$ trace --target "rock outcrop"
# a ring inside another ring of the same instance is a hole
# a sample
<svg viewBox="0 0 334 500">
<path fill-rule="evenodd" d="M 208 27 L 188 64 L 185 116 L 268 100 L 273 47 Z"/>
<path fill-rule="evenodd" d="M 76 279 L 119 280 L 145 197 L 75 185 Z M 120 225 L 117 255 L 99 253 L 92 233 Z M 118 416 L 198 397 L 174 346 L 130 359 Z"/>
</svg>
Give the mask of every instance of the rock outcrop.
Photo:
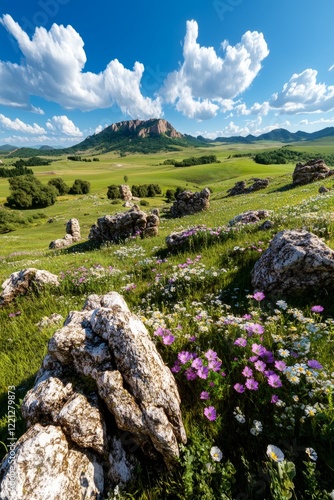
<svg viewBox="0 0 334 500">
<path fill-rule="evenodd" d="M 132 199 L 132 193 L 130 187 L 127 185 L 120 185 L 120 193 L 121 199 L 127 202 L 131 201 Z"/>
<path fill-rule="evenodd" d="M 259 222 L 264 219 L 268 218 L 271 214 L 271 212 L 266 210 L 250 210 L 236 216 L 231 220 L 229 221 L 229 225 L 232 226 L 237 225 L 235 224 L 241 225 L 250 224 Z"/>
<path fill-rule="evenodd" d="M 248 186 L 247 185 L 246 181 L 238 181 L 235 185 L 235 186 L 231 188 L 226 192 L 228 192 L 228 196 L 233 196 L 242 194 L 246 194 L 257 191 L 263 189 L 264 189 L 269 186 L 269 180 L 267 179 L 255 178 L 250 180 L 254 181 L 252 182 L 254 183 Z"/>
<path fill-rule="evenodd" d="M 143 238 L 155 236 L 158 234 L 158 229 L 160 221 L 159 217 L 154 214 L 147 214 L 139 209 L 138 205 L 134 205 L 128 212 L 118 213 L 101 217 L 97 220 L 97 224 L 92 226 L 88 238 L 98 243 L 109 242 L 118 243 L 132 237 L 139 236 Z"/>
<path fill-rule="evenodd" d="M 201 192 L 196 192 L 194 193 L 188 190 L 182 192 L 178 195 L 171 208 L 171 213 L 172 217 L 181 217 L 186 215 L 190 215 L 204 210 L 208 209 L 210 205 L 210 191 L 208 188 L 204 188 Z"/>
<path fill-rule="evenodd" d="M 324 194 L 330 191 L 330 189 L 325 187 L 326 186 L 320 186 L 318 190 L 319 194 Z"/>
<path fill-rule="evenodd" d="M 12 273 L 8 279 L 4 281 L 2 285 L 1 284 L 2 291 L 0 295 L 0 306 L 6 305 L 13 301 L 17 296 L 26 294 L 29 290 L 38 291 L 42 289 L 46 286 L 59 286 L 59 282 L 57 276 L 45 270 L 40 270 L 33 268 L 30 268 Z"/>
<path fill-rule="evenodd" d="M 92 498 L 102 498 L 106 488 L 122 485 L 133 478 L 135 464 L 139 462 L 134 455 L 135 451 L 141 449 L 143 453 L 172 467 L 179 455 L 179 443 L 186 443 L 186 437 L 180 410 L 180 398 L 172 372 L 164 363 L 141 320 L 130 312 L 123 298 L 114 291 L 103 296 L 92 295 L 88 297 L 83 310 L 70 313 L 61 329 L 56 331 L 49 343 L 48 352 L 37 375 L 34 387 L 25 396 L 22 406 L 22 414 L 26 421 L 28 430 L 15 445 L 11 455 L 6 456 L 0 467 L 0 498 L 31 500 L 60 500 Z M 13 476 L 18 477 L 18 481 L 10 483 Z"/>
<path fill-rule="evenodd" d="M 80 241 L 81 237 L 80 226 L 78 219 L 72 218 L 67 222 L 66 227 L 66 234 L 63 238 L 52 241 L 49 246 L 50 249 L 58 249 L 70 246 L 74 243 Z"/>
<path fill-rule="evenodd" d="M 322 159 L 318 159 L 314 160 L 311 160 L 305 163 L 297 163 L 295 169 L 293 173 L 293 185 L 304 185 L 315 181 L 322 180 L 330 176 L 334 175 L 334 171 L 329 168 Z"/>
<path fill-rule="evenodd" d="M 203 225 L 196 225 L 198 226 L 193 226 L 188 228 L 188 229 L 178 232 L 174 232 L 170 234 L 170 235 L 166 237 L 166 241 L 167 247 L 171 249 L 174 248 L 178 248 L 184 245 L 185 242 L 192 236 L 202 231 L 205 232 L 208 230 L 207 226 Z"/>
<path fill-rule="evenodd" d="M 112 124 L 109 128 L 111 132 L 120 132 L 124 131 L 131 132 L 132 134 L 142 138 L 145 138 L 150 136 L 165 135 L 172 138 L 181 138 L 184 136 L 175 130 L 173 126 L 167 121 L 163 119 L 150 119 L 145 121 L 137 119 L 138 120 L 134 120 L 124 121 Z"/>
<path fill-rule="evenodd" d="M 257 290 L 269 293 L 275 296 L 292 294 L 306 292 L 307 290 L 324 289 L 328 288 L 332 290 L 334 285 L 334 251 L 329 248 L 322 240 L 312 233 L 302 230 L 286 230 L 277 233 L 271 242 L 269 247 L 256 263 L 252 271 L 252 285 Z"/>
</svg>

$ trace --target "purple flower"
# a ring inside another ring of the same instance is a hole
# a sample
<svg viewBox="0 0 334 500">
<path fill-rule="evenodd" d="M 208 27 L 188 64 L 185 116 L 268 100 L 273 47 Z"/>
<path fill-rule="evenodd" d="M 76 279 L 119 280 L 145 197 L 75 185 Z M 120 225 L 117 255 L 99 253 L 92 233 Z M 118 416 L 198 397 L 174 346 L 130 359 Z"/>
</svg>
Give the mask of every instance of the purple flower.
<svg viewBox="0 0 334 500">
<path fill-rule="evenodd" d="M 210 399 L 210 396 L 208 392 L 207 391 L 203 391 L 202 393 L 201 391 L 200 398 L 202 400 L 206 400 Z"/>
<path fill-rule="evenodd" d="M 246 320 L 251 320 L 252 318 L 253 317 L 249 314 L 245 314 L 241 317 Z"/>
<path fill-rule="evenodd" d="M 206 379 L 208 375 L 209 371 L 208 367 L 204 366 L 203 366 L 198 369 L 197 374 L 199 378 Z"/>
<path fill-rule="evenodd" d="M 262 358 L 266 363 L 270 363 L 274 362 L 274 357 L 272 352 L 265 349 L 264 349 L 260 355 Z"/>
<path fill-rule="evenodd" d="M 190 367 L 185 372 L 186 379 L 189 381 L 191 381 L 197 378 L 197 373 L 194 369 Z"/>
<path fill-rule="evenodd" d="M 175 373 L 179 373 L 181 368 L 179 363 L 178 362 L 177 360 L 174 365 L 171 369 L 172 372 Z"/>
<path fill-rule="evenodd" d="M 175 337 L 171 334 L 166 334 L 168 335 L 164 335 L 162 339 L 164 344 L 166 345 L 170 345 L 175 341 Z"/>
<path fill-rule="evenodd" d="M 275 404 L 279 401 L 279 397 L 276 395 L 272 395 L 271 399 L 271 403 Z"/>
<path fill-rule="evenodd" d="M 325 308 L 320 305 L 316 305 L 312 307 L 311 310 L 312 312 L 319 313 L 323 311 L 324 309 Z"/>
<path fill-rule="evenodd" d="M 252 368 L 251 370 L 248 366 L 245 366 L 245 367 L 242 372 L 242 374 L 246 377 L 251 377 L 253 374 Z"/>
<path fill-rule="evenodd" d="M 195 360 L 193 361 L 191 366 L 197 370 L 201 368 L 203 365 L 202 359 L 200 358 L 195 358 L 197 359 L 193 359 Z"/>
<path fill-rule="evenodd" d="M 272 387 L 277 388 L 282 386 L 282 383 L 279 376 L 276 374 L 271 374 L 273 375 L 269 375 L 268 380 L 267 378 L 268 384 Z"/>
<path fill-rule="evenodd" d="M 178 360 L 179 360 L 181 364 L 185 364 L 189 361 L 192 360 L 192 354 L 186 351 L 181 351 L 183 352 L 178 353 Z"/>
<path fill-rule="evenodd" d="M 248 334 L 248 336 L 253 336 L 251 335 L 256 334 L 260 335 L 264 333 L 264 327 L 261 325 L 257 323 L 253 323 L 246 326 L 246 330 Z"/>
<path fill-rule="evenodd" d="M 275 375 L 275 372 L 272 370 L 266 370 L 264 373 L 266 377 L 268 377 L 272 375 Z"/>
<path fill-rule="evenodd" d="M 191 336 L 189 339 L 190 342 L 195 342 L 196 340 L 196 336 Z"/>
<path fill-rule="evenodd" d="M 210 361 L 208 365 L 209 369 L 213 370 L 215 372 L 219 371 L 221 367 L 222 363 L 222 361 L 218 360 L 212 360 L 214 361 Z"/>
<path fill-rule="evenodd" d="M 159 336 L 161 336 L 161 338 L 164 334 L 164 329 L 160 327 L 158 327 L 157 330 L 154 331 L 154 335 Z"/>
<path fill-rule="evenodd" d="M 254 299 L 258 301 L 260 301 L 264 299 L 265 297 L 265 296 L 263 292 L 256 292 L 253 296 Z"/>
<path fill-rule="evenodd" d="M 240 384 L 241 383 L 237 383 L 234 385 L 234 389 L 239 393 L 243 393 L 245 390 L 245 389 L 244 385 Z"/>
<path fill-rule="evenodd" d="M 256 361 L 254 365 L 257 370 L 261 372 L 264 372 L 265 368 L 266 370 L 266 365 L 263 361 L 259 360 L 257 361 Z"/>
<path fill-rule="evenodd" d="M 205 353 L 205 357 L 206 357 L 208 361 L 212 361 L 216 360 L 218 356 L 216 352 L 210 349 Z"/>
<path fill-rule="evenodd" d="M 315 369 L 321 369 L 324 367 L 316 360 L 309 360 L 307 363 L 310 368 Z"/>
<path fill-rule="evenodd" d="M 250 362 L 254 363 L 258 360 L 258 356 L 251 356 L 249 359 Z"/>
<path fill-rule="evenodd" d="M 208 420 L 212 421 L 216 420 L 217 416 L 216 410 L 213 406 L 209 406 L 204 409 L 204 414 Z"/>
<path fill-rule="evenodd" d="M 278 370 L 283 372 L 286 368 L 286 363 L 283 361 L 275 361 L 275 368 Z"/>
<path fill-rule="evenodd" d="M 241 337 L 240 337 L 234 341 L 234 344 L 241 347 L 245 347 L 247 344 L 247 340 Z"/>
<path fill-rule="evenodd" d="M 246 387 L 250 390 L 257 390 L 258 388 L 258 382 L 254 379 L 252 378 L 248 378 L 245 384 Z"/>
<path fill-rule="evenodd" d="M 260 356 L 262 355 L 263 351 L 265 351 L 265 348 L 262 346 L 258 344 L 254 343 L 252 346 L 252 352 L 257 355 Z"/>
</svg>

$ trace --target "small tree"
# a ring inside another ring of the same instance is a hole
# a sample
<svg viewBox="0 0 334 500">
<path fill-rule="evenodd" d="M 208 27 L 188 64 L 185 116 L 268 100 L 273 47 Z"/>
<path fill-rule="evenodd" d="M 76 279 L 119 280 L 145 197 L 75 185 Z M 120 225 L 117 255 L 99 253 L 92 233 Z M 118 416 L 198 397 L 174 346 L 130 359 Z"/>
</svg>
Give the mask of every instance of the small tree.
<svg viewBox="0 0 334 500">
<path fill-rule="evenodd" d="M 73 184 L 69 191 L 69 194 L 85 194 L 89 193 L 90 189 L 90 183 L 81 179 L 76 179 Z"/>
<path fill-rule="evenodd" d="M 11 195 L 7 197 L 7 204 L 11 207 L 23 209 L 36 208 L 41 208 L 49 206 L 55 203 L 57 196 L 57 189 L 53 186 L 45 186 L 33 175 L 25 175 L 27 176 L 13 177 L 8 179 L 10 186 Z"/>
<path fill-rule="evenodd" d="M 124 182 L 127 183 L 128 181 L 128 177 L 129 176 L 125 175 L 124 175 L 123 179 L 124 177 Z"/>
<path fill-rule="evenodd" d="M 64 195 L 68 193 L 70 189 L 68 185 L 64 182 L 62 178 L 53 178 L 55 179 L 51 179 L 48 183 L 48 185 L 53 186 L 55 187 L 58 192 L 58 195 Z"/>
</svg>

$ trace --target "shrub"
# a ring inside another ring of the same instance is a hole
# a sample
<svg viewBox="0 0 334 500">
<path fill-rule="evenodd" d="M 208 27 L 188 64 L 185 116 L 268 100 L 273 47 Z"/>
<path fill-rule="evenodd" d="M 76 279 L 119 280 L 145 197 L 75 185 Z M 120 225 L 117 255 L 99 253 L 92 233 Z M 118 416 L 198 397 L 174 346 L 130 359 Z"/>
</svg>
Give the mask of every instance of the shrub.
<svg viewBox="0 0 334 500">
<path fill-rule="evenodd" d="M 140 205 L 143 206 L 149 206 L 149 202 L 145 200 L 140 200 Z"/>
<path fill-rule="evenodd" d="M 45 186 L 33 175 L 25 175 L 27 176 L 13 177 L 8 179 L 11 193 L 7 198 L 7 204 L 11 207 L 23 209 L 47 207 L 55 203 L 57 195 L 57 191 L 54 186 Z"/>
<path fill-rule="evenodd" d="M 107 198 L 113 200 L 119 199 L 121 198 L 120 187 L 114 184 L 109 186 L 108 185 Z"/>
<path fill-rule="evenodd" d="M 90 189 L 90 183 L 81 179 L 76 179 L 73 184 L 69 191 L 69 194 L 85 194 L 89 193 Z"/>
<path fill-rule="evenodd" d="M 171 202 L 175 200 L 175 190 L 171 189 L 167 189 L 166 194 L 166 198 L 167 202 Z"/>
<path fill-rule="evenodd" d="M 58 195 L 64 195 L 68 193 L 70 189 L 68 185 L 64 182 L 62 178 L 54 178 L 56 179 L 51 179 L 48 183 L 48 185 L 53 186 L 55 187 L 58 193 Z"/>
</svg>

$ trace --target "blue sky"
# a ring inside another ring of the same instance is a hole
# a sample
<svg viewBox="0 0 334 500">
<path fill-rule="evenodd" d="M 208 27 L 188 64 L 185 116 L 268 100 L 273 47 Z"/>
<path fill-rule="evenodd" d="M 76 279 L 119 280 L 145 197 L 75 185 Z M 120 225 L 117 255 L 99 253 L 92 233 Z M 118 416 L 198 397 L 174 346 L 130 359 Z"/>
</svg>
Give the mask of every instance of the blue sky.
<svg viewBox="0 0 334 500">
<path fill-rule="evenodd" d="M 167 119 L 180 132 L 208 137 L 259 134 L 278 127 L 296 130 L 314 131 L 334 124 L 334 0 L 282 0 L 278 2 L 263 0 L 172 0 L 166 2 L 124 0 L 120 2 L 97 0 L 88 4 L 78 0 L 2 0 L 0 18 L 0 144 L 10 143 L 18 146 L 47 144 L 65 146 L 75 144 L 112 123 L 133 118 L 161 117 Z"/>
</svg>

